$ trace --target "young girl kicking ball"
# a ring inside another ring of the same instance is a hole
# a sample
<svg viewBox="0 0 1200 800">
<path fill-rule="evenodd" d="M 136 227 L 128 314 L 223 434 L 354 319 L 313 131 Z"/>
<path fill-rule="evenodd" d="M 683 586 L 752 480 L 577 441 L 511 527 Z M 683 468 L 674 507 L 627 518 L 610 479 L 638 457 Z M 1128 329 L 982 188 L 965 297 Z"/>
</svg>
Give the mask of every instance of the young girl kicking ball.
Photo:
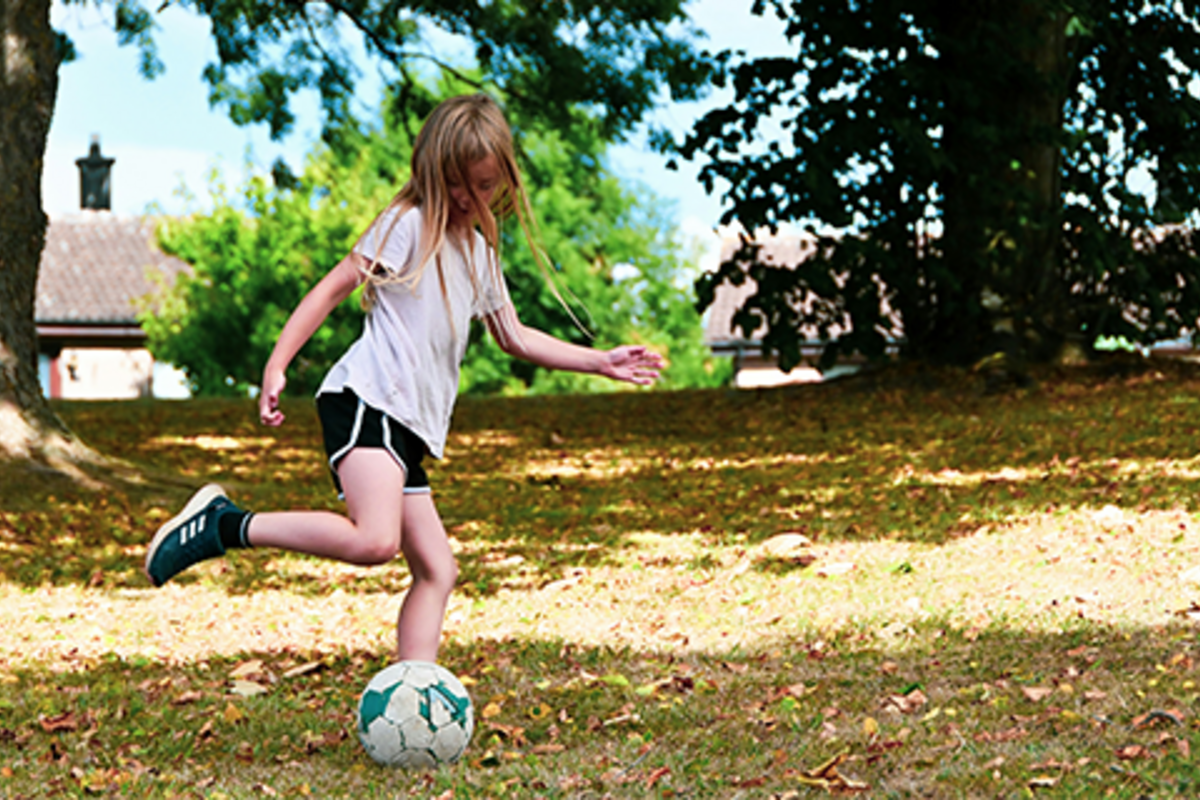
<svg viewBox="0 0 1200 800">
<path fill-rule="evenodd" d="M 436 661 L 446 604 L 457 579 L 457 568 L 422 465 L 423 456 L 442 457 L 472 318 L 480 318 L 505 352 L 544 367 L 590 373 L 645 386 L 655 381 L 663 362 L 643 346 L 621 346 L 604 352 L 570 344 L 521 324 L 509 298 L 497 255 L 499 236 L 496 215 L 516 214 L 531 247 L 532 214 L 515 159 L 511 132 L 497 104 L 480 93 L 446 100 L 431 113 L 414 143 L 410 179 L 344 258 L 301 301 L 284 327 L 265 368 L 259 401 L 261 422 L 276 427 L 285 421 L 278 405 L 289 363 L 331 312 L 362 283 L 367 311 L 362 335 L 330 370 L 317 393 L 317 407 L 334 482 L 345 498 L 347 516 L 318 510 L 252 513 L 236 507 L 216 484 L 202 487 L 178 514 L 158 530 L 146 553 L 145 574 L 158 587 L 195 563 L 240 547 L 274 547 L 362 565 L 384 564 L 401 552 L 413 577 L 397 621 L 398 659 Z"/>
</svg>

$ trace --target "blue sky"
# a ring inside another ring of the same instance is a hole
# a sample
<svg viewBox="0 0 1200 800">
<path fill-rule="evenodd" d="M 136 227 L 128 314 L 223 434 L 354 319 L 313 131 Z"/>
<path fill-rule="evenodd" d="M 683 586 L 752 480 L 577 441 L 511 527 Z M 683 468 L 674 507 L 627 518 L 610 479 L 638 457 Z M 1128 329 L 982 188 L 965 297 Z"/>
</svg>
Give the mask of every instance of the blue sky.
<svg viewBox="0 0 1200 800">
<path fill-rule="evenodd" d="M 283 143 L 270 142 L 264 127 L 240 128 L 231 123 L 222 109 L 210 109 L 200 72 L 214 53 L 206 21 L 170 5 L 157 16 L 160 27 L 157 37 L 167 72 L 151 82 L 138 76 L 136 49 L 119 47 L 105 15 L 96 8 L 54 4 L 54 25 L 73 39 L 80 59 L 61 68 L 58 100 L 47 147 L 43 194 L 44 209 L 53 217 L 74 213 L 79 209 L 79 180 L 75 159 L 86 155 L 91 137 L 98 134 L 104 155 L 116 158 L 112 189 L 113 212 L 127 216 L 157 209 L 171 214 L 204 207 L 209 175 L 217 167 L 233 185 L 240 184 L 248 157 L 259 169 L 281 155 L 296 167 L 316 137 L 318 121 L 314 102 L 300 103 L 297 128 Z M 675 204 L 680 228 L 689 236 L 710 240 L 721 211 L 719 198 L 706 196 L 692 169 L 666 170 L 665 159 L 647 150 L 636 141 L 613 151 L 613 166 L 619 175 L 648 184 L 657 195 Z M 741 47 L 759 55 L 787 51 L 778 21 L 749 14 L 750 0 L 697 0 L 688 6 L 697 25 L 707 33 L 710 48 Z M 662 107 L 655 119 L 680 132 L 724 95 L 714 95 L 703 103 Z M 179 192 L 182 187 L 195 198 L 189 201 Z"/>
</svg>

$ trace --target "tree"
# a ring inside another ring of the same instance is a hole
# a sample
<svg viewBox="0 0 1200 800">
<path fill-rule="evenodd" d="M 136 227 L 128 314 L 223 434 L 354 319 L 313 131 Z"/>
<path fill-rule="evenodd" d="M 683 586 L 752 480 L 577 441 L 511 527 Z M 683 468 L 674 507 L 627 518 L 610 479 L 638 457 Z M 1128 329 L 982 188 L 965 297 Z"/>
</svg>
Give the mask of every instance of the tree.
<svg viewBox="0 0 1200 800">
<path fill-rule="evenodd" d="M 551 121 L 577 103 L 593 107 L 601 136 L 620 137 L 655 103 L 663 86 L 677 98 L 691 98 L 704 87 L 708 68 L 692 47 L 695 33 L 684 16 L 681 0 L 585 1 L 547 4 L 534 0 L 497 3 L 462 0 L 331 0 L 321 3 L 283 0 L 178 0 L 177 4 L 209 19 L 219 58 L 204 71 L 212 102 L 226 107 L 236 123 L 266 123 L 275 137 L 287 134 L 293 122 L 288 99 L 301 90 L 318 91 L 329 134 L 346 129 L 339 124 L 351 118 L 356 69 L 343 37 L 355 35 L 372 58 L 396 76 L 415 60 L 430 58 L 419 47 L 422 22 L 471 40 L 485 84 L 503 86 L 514 105 Z M 36 337 L 32 307 L 45 224 L 40 195 L 42 161 L 60 67 L 73 54 L 69 42 L 50 27 L 50 0 L 0 0 L 0 251 L 0 458 L 44 458 L 51 449 L 75 442 L 41 396 L 36 375 Z M 143 76 L 152 77 L 164 68 L 154 45 L 154 13 L 139 0 L 93 0 L 113 10 L 114 29 L 121 42 L 140 48 Z M 82 5 L 90 0 L 63 0 Z"/>
<path fill-rule="evenodd" d="M 1200 188 L 1200 105 L 1190 85 L 1200 74 L 1200 3 L 1133 0 L 859 0 L 755 0 L 753 12 L 777 14 L 797 52 L 793 58 L 758 58 L 724 52 L 722 79 L 733 87 L 733 102 L 704 116 L 676 150 L 700 162 L 707 187 L 725 183 L 726 221 L 737 220 L 749 231 L 797 222 L 818 234 L 818 254 L 793 271 L 758 263 L 753 243 L 698 284 L 702 304 L 710 303 L 717 285 L 754 278 L 759 288 L 740 315 L 746 335 L 766 322 L 765 347 L 779 354 L 784 368 L 797 364 L 802 333 L 849 322 L 851 331 L 828 341 L 826 361 L 851 351 L 879 357 L 890 339 L 901 338 L 906 356 L 961 364 L 1004 352 L 1014 365 L 1055 358 L 1068 346 L 1088 347 L 1102 334 L 1145 343 L 1194 333 L 1200 310 L 1196 241 L 1187 227 L 1161 227 L 1164 222 L 1195 221 Z"/>
<path fill-rule="evenodd" d="M 371 129 L 343 122 L 344 129 L 310 153 L 300 177 L 254 178 L 239 192 L 215 191 L 213 212 L 163 223 L 160 234 L 163 249 L 193 265 L 193 275 L 183 275 L 142 319 L 154 357 L 182 366 L 197 394 L 240 394 L 255 384 L 288 315 L 311 286 L 352 247 L 358 235 L 407 179 L 413 139 L 421 120 L 412 107 L 424 109 L 465 88 L 453 78 L 431 91 L 418 81 L 404 82 L 408 103 L 385 102 L 382 122 Z M 582 325 L 595 333 L 597 345 L 613 345 L 629 340 L 654 341 L 672 362 L 664 376 L 667 386 L 719 382 L 702 341 L 702 324 L 686 290 L 675 283 L 682 270 L 673 227 L 655 211 L 655 198 L 635 195 L 604 168 L 607 144 L 598 136 L 593 114 L 577 111 L 567 129 L 552 128 L 545 122 L 510 113 L 546 252 L 555 264 L 554 283 L 561 288 L 565 304 L 553 293 L 514 220 L 502 232 L 502 255 L 514 300 L 526 323 L 586 346 L 594 342 Z M 584 383 L 556 378 L 502 353 L 478 328 L 463 371 L 463 391 L 479 393 L 579 389 Z M 289 382 L 289 392 L 311 395 L 330 366 L 362 331 L 358 297 L 344 303 L 298 354 Z"/>
</svg>

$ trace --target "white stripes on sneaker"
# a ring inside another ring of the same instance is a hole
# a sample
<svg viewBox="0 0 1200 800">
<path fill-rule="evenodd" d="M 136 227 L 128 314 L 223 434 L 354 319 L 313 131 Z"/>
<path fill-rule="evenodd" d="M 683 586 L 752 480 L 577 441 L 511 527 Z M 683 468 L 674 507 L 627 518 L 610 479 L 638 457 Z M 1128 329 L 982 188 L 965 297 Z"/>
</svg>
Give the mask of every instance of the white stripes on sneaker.
<svg viewBox="0 0 1200 800">
<path fill-rule="evenodd" d="M 180 544 L 182 545 L 197 537 L 204 530 L 205 524 L 205 514 L 195 518 L 185 525 L 180 535 Z"/>
</svg>

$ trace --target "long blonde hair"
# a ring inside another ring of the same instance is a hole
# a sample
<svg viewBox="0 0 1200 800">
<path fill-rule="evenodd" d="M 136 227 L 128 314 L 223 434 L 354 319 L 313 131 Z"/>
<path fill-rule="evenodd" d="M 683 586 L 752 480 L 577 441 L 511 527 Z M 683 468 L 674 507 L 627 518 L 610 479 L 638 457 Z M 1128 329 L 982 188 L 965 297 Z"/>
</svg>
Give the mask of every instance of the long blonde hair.
<svg viewBox="0 0 1200 800">
<path fill-rule="evenodd" d="M 396 283 L 415 290 L 430 264 L 434 263 L 443 297 L 449 302 L 439 253 L 447 241 L 451 202 L 450 185 L 467 187 L 480 231 L 492 254 L 489 260 L 493 280 L 499 285 L 503 280 L 499 263 L 500 233 L 497 217 L 515 214 L 538 265 L 559 301 L 566 305 L 555 286 L 535 234 L 536 224 L 516 159 L 511 130 L 498 104 L 489 96 L 481 93 L 451 97 L 438 105 L 427 118 L 414 143 L 410 177 L 379 217 L 397 210 L 371 263 L 365 268 L 364 308 L 374 303 L 378 286 Z M 377 259 L 401 214 L 413 207 L 421 210 L 422 227 L 417 250 L 409 265 L 393 265 L 399 272 L 381 269 Z M 481 203 L 468 176 L 470 166 L 492 155 L 500 171 L 500 182 L 489 206 Z M 469 230 L 463 240 L 450 242 L 467 254 L 474 242 Z M 468 270 L 474 293 L 479 291 L 474 270 Z"/>
</svg>

